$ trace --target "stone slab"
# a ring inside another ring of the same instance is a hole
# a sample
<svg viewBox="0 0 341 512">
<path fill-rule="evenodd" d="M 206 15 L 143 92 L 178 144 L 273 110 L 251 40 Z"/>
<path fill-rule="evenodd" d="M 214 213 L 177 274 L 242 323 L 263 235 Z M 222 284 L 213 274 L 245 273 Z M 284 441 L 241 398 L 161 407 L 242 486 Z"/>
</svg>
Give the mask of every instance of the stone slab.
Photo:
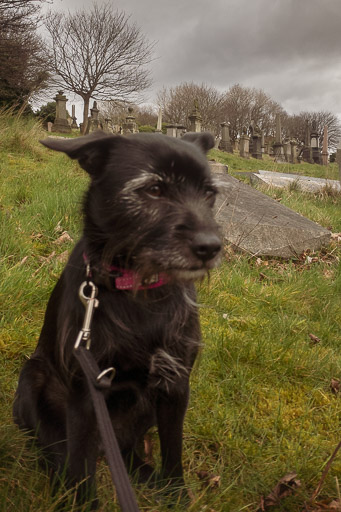
<svg viewBox="0 0 341 512">
<path fill-rule="evenodd" d="M 261 183 L 280 188 L 288 188 L 292 183 L 297 183 L 297 185 L 302 191 L 315 193 L 323 190 L 326 186 L 331 187 L 336 190 L 341 191 L 341 184 L 338 180 L 334 180 L 304 176 L 286 173 L 282 173 L 260 170 L 256 173 L 253 173 L 250 178 L 252 183 Z"/>
<path fill-rule="evenodd" d="M 222 192 L 217 199 L 216 210 L 216 217 L 221 226 L 225 243 L 230 244 L 237 249 L 252 255 L 287 258 L 295 258 L 307 250 L 316 250 L 328 244 L 331 234 L 328 230 L 311 221 L 250 186 L 227 174 L 214 174 L 215 178 L 220 185 Z"/>
<path fill-rule="evenodd" d="M 212 172 L 215 173 L 228 173 L 228 166 L 219 162 L 209 161 L 209 164 Z"/>
</svg>

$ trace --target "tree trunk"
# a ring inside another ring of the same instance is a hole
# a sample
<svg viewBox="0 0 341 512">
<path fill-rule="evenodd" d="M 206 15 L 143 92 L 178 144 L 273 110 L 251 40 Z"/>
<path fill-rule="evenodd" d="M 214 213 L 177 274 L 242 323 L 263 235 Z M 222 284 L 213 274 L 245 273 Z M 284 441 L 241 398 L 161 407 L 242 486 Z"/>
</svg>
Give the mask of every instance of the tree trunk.
<svg viewBox="0 0 341 512">
<path fill-rule="evenodd" d="M 83 112 L 83 120 L 81 134 L 83 135 L 87 133 L 88 123 L 89 107 L 90 101 L 90 97 L 86 97 L 82 99 L 84 100 Z"/>
</svg>

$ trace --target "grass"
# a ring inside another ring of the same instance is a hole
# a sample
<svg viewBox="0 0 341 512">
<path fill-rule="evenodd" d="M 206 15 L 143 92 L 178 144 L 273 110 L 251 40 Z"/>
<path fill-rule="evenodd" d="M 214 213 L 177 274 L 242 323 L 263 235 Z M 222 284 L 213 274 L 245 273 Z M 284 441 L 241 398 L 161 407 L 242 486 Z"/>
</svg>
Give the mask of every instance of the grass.
<svg viewBox="0 0 341 512">
<path fill-rule="evenodd" d="M 329 164 L 328 167 L 314 164 L 314 165 L 306 163 L 294 164 L 274 162 L 272 158 L 265 154 L 262 160 L 254 159 L 255 158 L 246 159 L 241 157 L 236 154 L 232 154 L 216 150 L 211 150 L 209 154 L 209 158 L 225 164 L 229 166 L 229 172 L 233 173 L 236 172 L 264 170 L 275 172 L 290 173 L 310 176 L 318 178 L 322 178 L 338 180 L 339 178 L 338 165 L 335 163 Z"/>
<path fill-rule="evenodd" d="M 331 378 L 341 379 L 341 358 L 339 349 L 341 334 L 341 299 L 340 242 L 336 236 L 329 247 L 315 254 L 305 254 L 294 262 L 255 258 L 235 254 L 227 248 L 222 266 L 213 273 L 209 281 L 199 285 L 200 312 L 205 346 L 192 376 L 192 393 L 184 431 L 184 463 L 187 483 L 194 496 L 189 511 L 256 512 L 261 501 L 284 475 L 294 471 L 302 484 L 296 491 L 269 510 L 301 512 L 316 488 L 328 460 L 340 439 L 339 429 L 341 417 L 340 395 L 330 391 Z M 46 136 L 38 125 L 0 116 L 1 145 L 0 150 L 0 250 L 1 310 L 0 353 L 2 369 L 0 373 L 0 509 L 9 512 L 55 512 L 65 495 L 50 497 L 47 477 L 38 466 L 36 451 L 25 445 L 25 436 L 12 424 L 11 409 L 19 372 L 24 360 L 34 349 L 42 323 L 47 300 L 74 242 L 60 237 L 65 230 L 73 240 L 77 239 L 81 226 L 80 203 L 88 179 L 75 163 L 61 154 L 49 151 L 38 144 L 38 140 Z M 302 194 L 296 190 L 286 191 L 264 190 L 290 207 L 336 232 L 341 232 L 340 196 Z M 323 510 L 322 505 L 338 498 L 338 482 L 341 472 L 341 456 L 339 452 L 328 471 L 314 510 Z M 105 461 L 100 461 L 98 471 L 98 488 L 103 512 L 118 510 Z M 159 501 L 158 491 L 143 488 L 135 488 L 141 510 L 165 512 L 168 508 Z M 236 169 L 246 170 L 252 162 L 232 157 Z M 68 511 L 76 510 L 71 492 Z M 151 433 L 157 456 L 156 433 Z M 314 343 L 308 334 L 314 334 L 320 341 Z M 309 166 L 309 171 L 319 173 L 317 166 Z"/>
</svg>

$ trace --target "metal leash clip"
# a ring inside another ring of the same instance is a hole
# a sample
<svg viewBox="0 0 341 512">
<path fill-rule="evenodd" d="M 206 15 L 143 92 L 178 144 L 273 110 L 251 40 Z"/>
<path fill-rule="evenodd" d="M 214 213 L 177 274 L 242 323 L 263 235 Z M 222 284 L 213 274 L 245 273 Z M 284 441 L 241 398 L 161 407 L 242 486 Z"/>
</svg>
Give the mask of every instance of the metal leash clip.
<svg viewBox="0 0 341 512">
<path fill-rule="evenodd" d="M 73 348 L 77 349 L 82 342 L 86 342 L 86 349 L 89 350 L 91 342 L 91 324 L 94 312 L 94 309 L 98 307 L 99 302 L 96 298 L 98 290 L 96 286 L 90 281 L 84 281 L 81 285 L 79 289 L 79 297 L 85 308 L 85 314 L 82 328 L 79 333 L 77 339 Z M 90 296 L 85 295 L 84 289 L 90 287 L 91 291 Z"/>
</svg>

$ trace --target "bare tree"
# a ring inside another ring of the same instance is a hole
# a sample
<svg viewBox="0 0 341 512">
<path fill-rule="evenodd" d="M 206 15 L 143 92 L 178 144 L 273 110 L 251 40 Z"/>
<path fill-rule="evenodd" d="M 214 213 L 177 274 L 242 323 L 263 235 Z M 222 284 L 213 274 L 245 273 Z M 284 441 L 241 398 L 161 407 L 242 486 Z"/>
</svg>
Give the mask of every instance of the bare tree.
<svg viewBox="0 0 341 512">
<path fill-rule="evenodd" d="M 221 95 L 216 89 L 205 84 L 198 85 L 191 82 L 185 82 L 177 86 L 168 88 L 164 88 L 157 94 L 157 101 L 163 111 L 165 121 L 173 123 L 181 124 L 187 127 L 189 126 L 189 122 L 188 118 L 194 108 L 194 100 L 198 102 L 200 113 L 202 117 L 202 124 L 205 129 L 212 129 L 219 132 L 219 122 L 223 121 L 221 114 Z"/>
<path fill-rule="evenodd" d="M 36 34 L 36 30 L 39 19 L 39 11 L 42 0 L 1 0 L 0 5 L 0 105 L 13 105 L 24 110 L 29 100 L 41 90 L 46 88 L 49 76 L 48 69 L 48 59 L 42 38 Z"/>
<path fill-rule="evenodd" d="M 98 5 L 94 3 L 91 9 L 83 9 L 72 14 L 50 12 L 46 19 L 46 26 L 51 38 L 51 48 L 53 56 L 54 70 L 56 74 L 55 83 L 58 87 L 73 92 L 84 100 L 83 123 L 83 133 L 87 128 L 89 104 L 91 98 L 99 100 L 135 101 L 139 93 L 151 84 L 149 73 L 145 66 L 150 62 L 153 45 L 146 40 L 136 25 L 129 23 L 129 19 L 124 12 L 114 11 L 108 3 Z"/>
<path fill-rule="evenodd" d="M 305 135 L 306 125 L 307 121 L 311 126 L 314 120 L 319 137 L 320 147 L 322 147 L 323 135 L 325 124 L 328 128 L 328 147 L 330 151 L 335 151 L 337 147 L 338 143 L 341 138 L 341 125 L 336 115 L 327 111 L 323 111 L 313 112 L 303 111 L 296 115 L 288 116 L 284 121 L 283 125 L 288 134 L 303 143 L 305 142 Z"/>
<path fill-rule="evenodd" d="M 232 138 L 236 138 L 242 131 L 244 127 L 248 128 L 253 120 L 267 136 L 274 132 L 275 124 L 275 114 L 284 112 L 281 106 L 270 98 L 263 90 L 241 86 L 240 84 L 235 84 L 225 93 L 223 101 L 223 110 L 225 118 L 230 122 L 230 132 Z"/>
</svg>

